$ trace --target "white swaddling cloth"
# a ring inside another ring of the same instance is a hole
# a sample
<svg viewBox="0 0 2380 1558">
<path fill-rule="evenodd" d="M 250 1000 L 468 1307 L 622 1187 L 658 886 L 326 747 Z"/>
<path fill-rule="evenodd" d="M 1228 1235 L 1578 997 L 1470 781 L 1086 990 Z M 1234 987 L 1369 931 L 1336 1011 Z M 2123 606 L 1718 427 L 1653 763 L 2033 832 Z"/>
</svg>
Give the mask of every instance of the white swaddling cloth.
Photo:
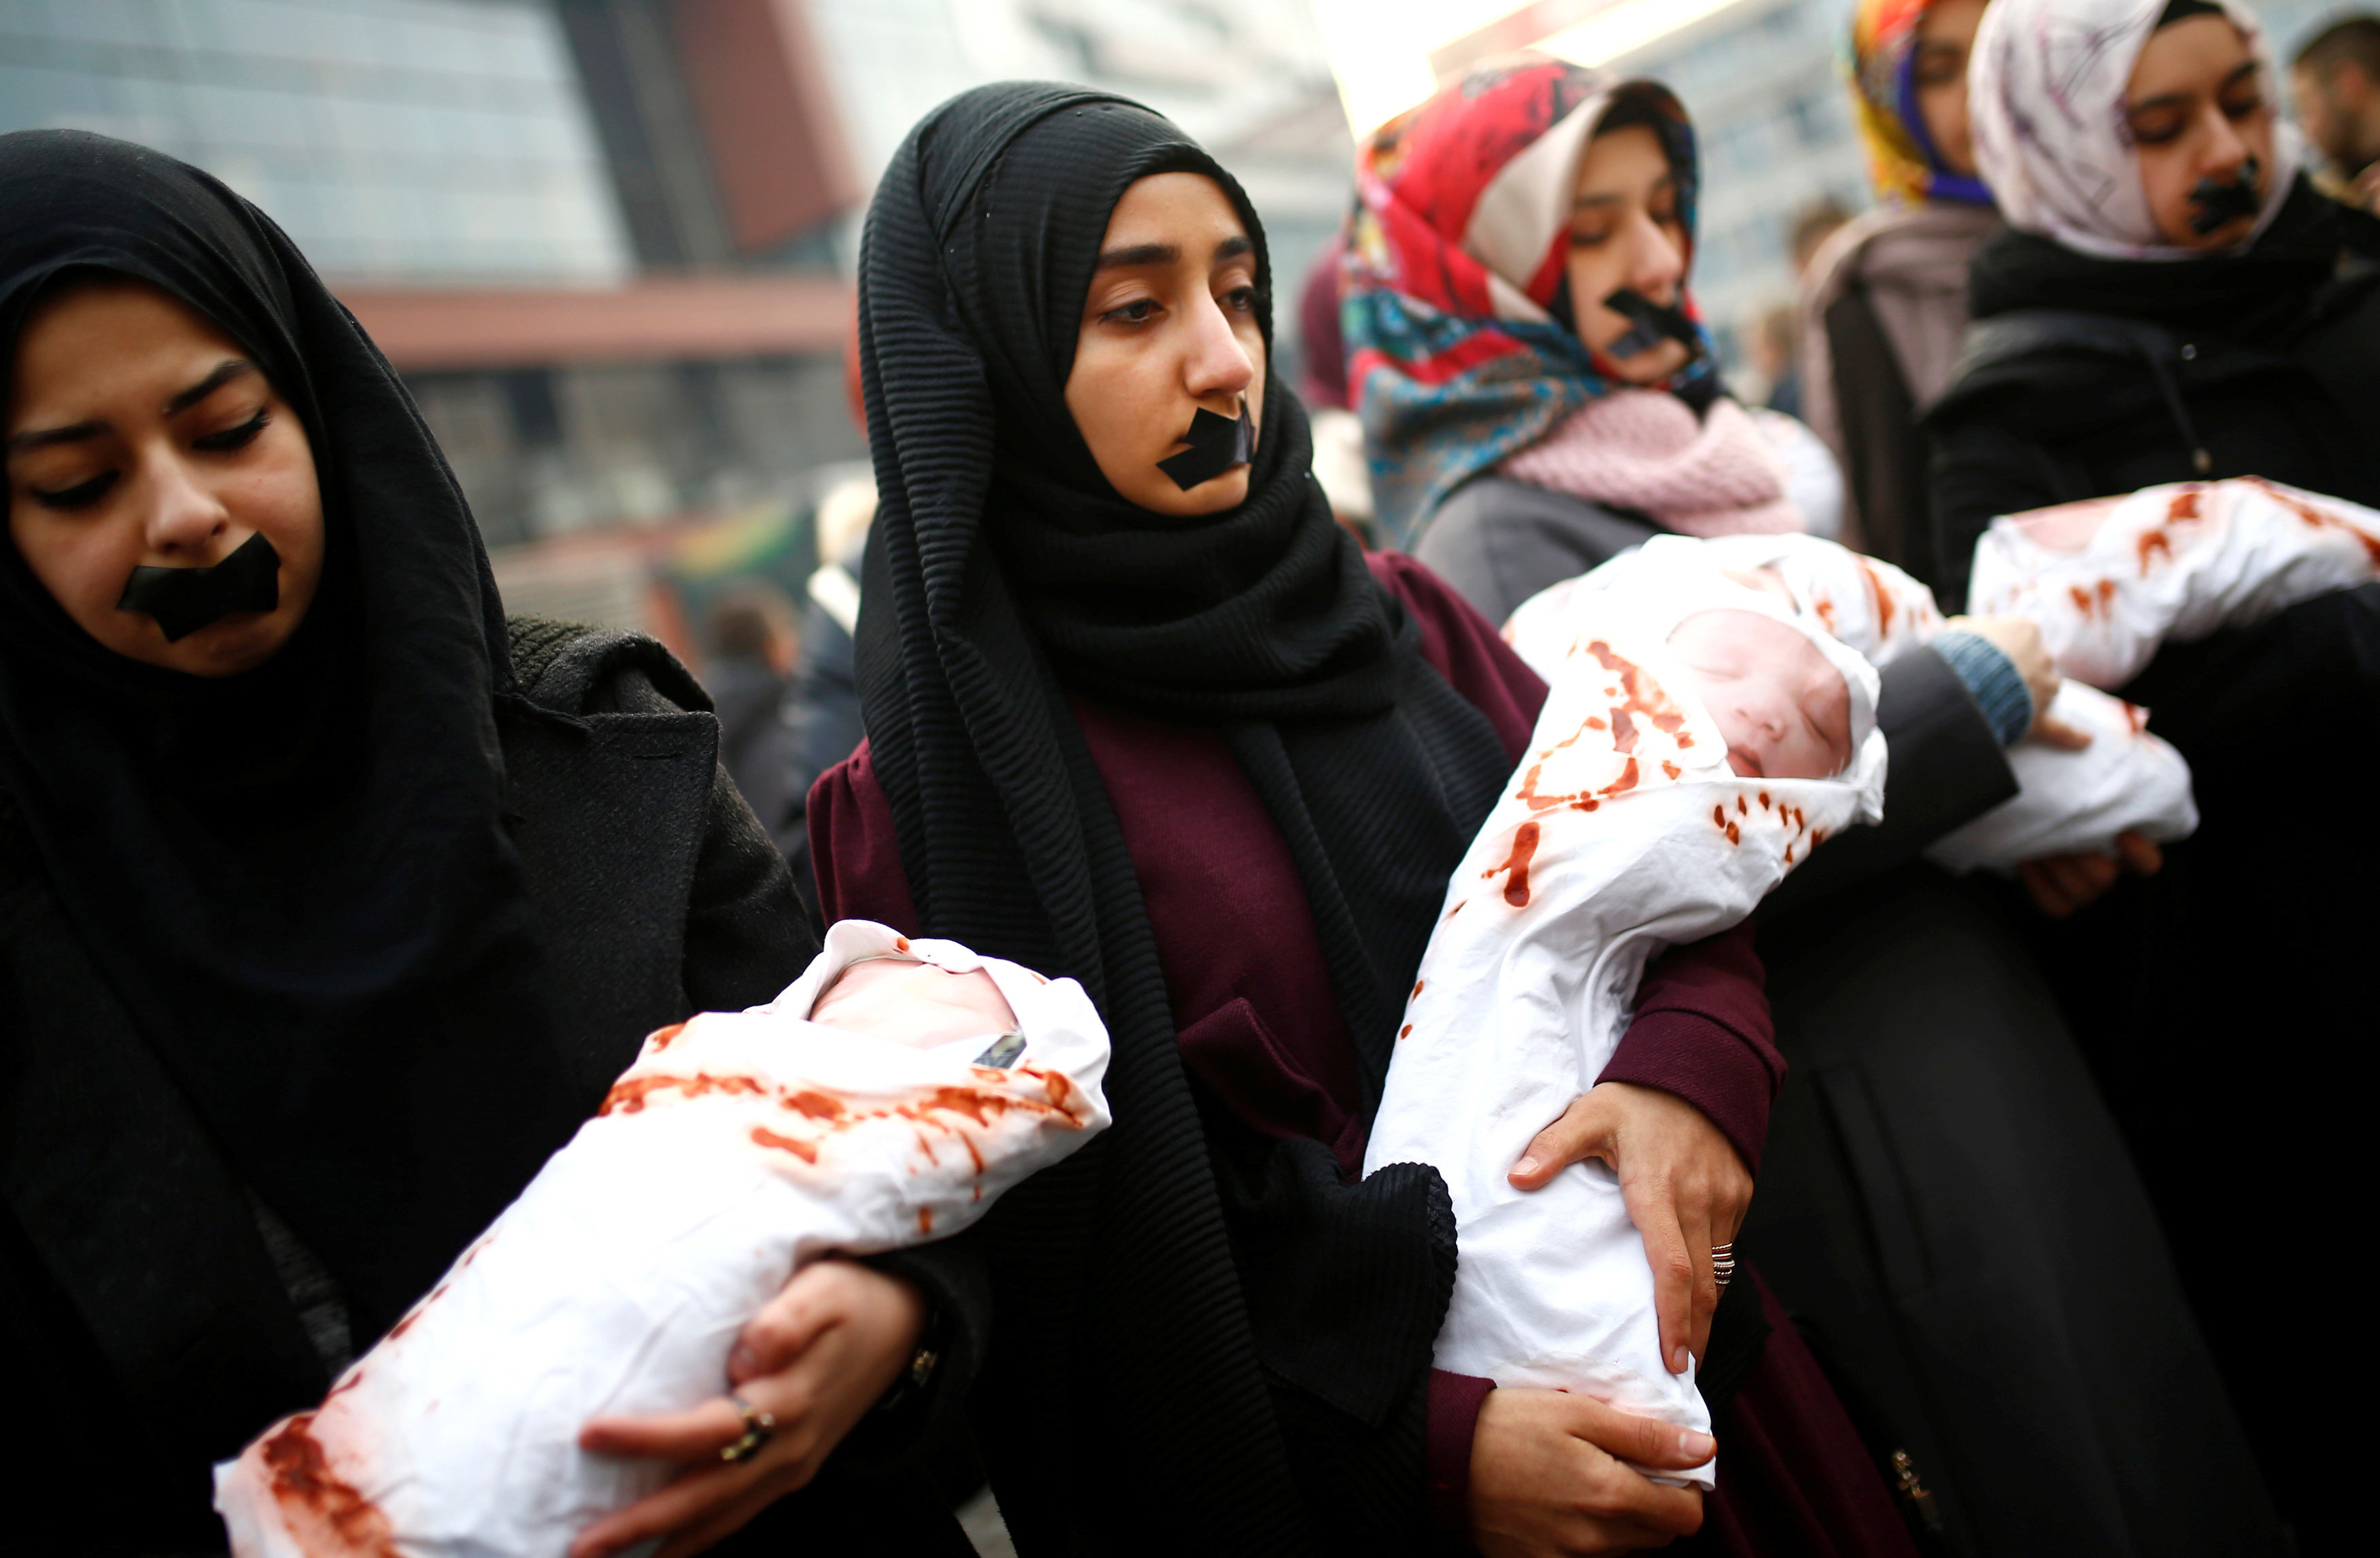
<svg viewBox="0 0 2380 1558">
<path fill-rule="evenodd" d="M 698 1016 L 653 1035 L 591 1118 L 425 1298 L 342 1377 L 318 1410 L 283 1420 L 216 1473 L 216 1503 L 239 1558 L 407 1553 L 410 1558 L 559 1558 L 581 1528 L 669 1481 L 674 1467 L 581 1452 L 577 1436 L 590 1418 L 683 1411 L 727 1391 L 726 1356 L 745 1325 L 807 1260 L 832 1252 L 865 1254 L 914 1245 L 968 1226 L 1008 1187 L 1074 1150 L 1110 1122 L 1100 1089 L 1110 1053 L 1104 1028 L 1082 989 L 943 941 L 909 940 L 872 922 L 840 922 L 809 968 L 770 1006 Z M 852 964 L 888 956 L 990 978 L 1016 1018 L 1014 1032 L 983 1031 L 932 1045 L 808 1021 L 823 992 Z"/>
<path fill-rule="evenodd" d="M 1454 875 L 1402 1029 L 1366 1153 L 1366 1171 L 1409 1160 L 1435 1164 L 1450 1185 L 1461 1250 L 1452 1301 L 1436 1346 L 1437 1366 L 1501 1384 L 1577 1389 L 1628 1411 L 1707 1431 L 1710 1419 L 1690 1376 L 1672 1376 L 1662 1363 L 1650 1268 L 1612 1174 L 1598 1163 L 1573 1164 L 1534 1193 L 1513 1189 L 1505 1175 L 1532 1137 L 1594 1083 L 1625 1029 L 1645 963 L 1659 949 L 1733 926 L 1825 835 L 1879 815 L 1886 756 L 1873 720 L 1876 674 L 1865 661 L 1783 606 L 1682 554 L 1675 567 L 1639 570 L 1630 590 L 1579 590 L 1570 598 L 1571 628 L 1526 756 Z M 1815 645 L 1850 691 L 1851 762 L 1832 780 L 1739 778 L 1729 766 L 1725 738 L 1668 644 L 1684 619 L 1713 607 L 1752 612 L 1788 625 Z M 1709 1466 L 1685 1476 L 1712 1486 Z"/>
<path fill-rule="evenodd" d="M 2024 740 L 2006 752 L 2021 793 L 1932 844 L 1926 857 L 1951 871 L 2011 870 L 2022 861 L 2063 853 L 2111 850 L 2116 834 L 2130 830 L 2160 844 L 2188 836 L 2198 823 L 2187 762 L 2171 746 L 2146 730 L 2147 712 L 2071 679 L 2051 703 L 2053 717 L 2093 736 L 2090 745 L 2076 751 Z M 1553 587 L 1518 607 L 1505 629 L 1506 639 L 1544 676 L 1569 641 L 1566 616 L 1578 591 L 1624 592 L 1639 588 L 1647 575 L 1713 566 L 1746 574 L 1765 570 L 1783 585 L 1794 608 L 1879 668 L 1932 639 L 1946 626 L 1928 589 L 1900 569 L 1815 537 L 1788 534 L 1697 539 L 1662 536 L 1583 577 Z"/>
<path fill-rule="evenodd" d="M 2039 624 L 2051 656 L 2067 676 L 2100 688 L 2119 688 L 2141 672 L 2166 640 L 2191 641 L 2227 627 L 2247 626 L 2301 600 L 2370 581 L 2380 569 L 2380 512 L 2252 477 L 2150 487 L 2128 495 L 2068 505 L 1996 519 L 1977 542 L 1970 589 L 1971 610 L 2025 615 Z"/>
</svg>

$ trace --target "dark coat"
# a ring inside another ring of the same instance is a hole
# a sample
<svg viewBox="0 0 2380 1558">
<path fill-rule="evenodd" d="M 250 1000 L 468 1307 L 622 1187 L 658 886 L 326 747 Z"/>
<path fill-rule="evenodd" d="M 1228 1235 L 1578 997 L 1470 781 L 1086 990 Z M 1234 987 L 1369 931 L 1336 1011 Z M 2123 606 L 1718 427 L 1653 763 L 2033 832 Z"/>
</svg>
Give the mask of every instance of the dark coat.
<svg viewBox="0 0 2380 1558">
<path fill-rule="evenodd" d="M 221 1551 L 207 1471 L 279 1414 L 309 1406 L 328 1386 L 327 1365 L 298 1317 L 285 1249 L 278 1271 L 252 1202 L 91 963 L 37 863 L 12 804 L 0 793 L 0 1366 L 31 1435 L 6 1472 L 18 1535 L 48 1517 L 67 1529 L 42 1551 Z M 572 1084 L 589 1114 L 647 1032 L 704 1008 L 738 1008 L 773 997 L 816 952 L 783 860 L 717 763 L 718 726 L 700 690 L 660 645 L 637 635 L 516 618 L 510 639 L 521 686 L 542 705 L 577 717 L 576 726 L 499 715 L 508 776 L 507 818 L 541 922 L 563 1030 L 575 1036 Z"/>
<path fill-rule="evenodd" d="M 1931 479 L 1935 588 L 1946 610 L 1959 610 L 1965 599 L 1975 542 L 1995 517 L 2168 482 L 2249 474 L 2380 507 L 2380 275 L 2362 272 L 2311 294 L 2293 318 L 2233 333 L 2186 318 L 2126 317 L 2073 308 L 2010 308 L 1985 314 L 1985 293 L 1951 384 L 1924 417 L 1933 450 Z M 2007 245 L 2046 242 L 2010 233 L 1978 251 L 1979 276 Z"/>
</svg>

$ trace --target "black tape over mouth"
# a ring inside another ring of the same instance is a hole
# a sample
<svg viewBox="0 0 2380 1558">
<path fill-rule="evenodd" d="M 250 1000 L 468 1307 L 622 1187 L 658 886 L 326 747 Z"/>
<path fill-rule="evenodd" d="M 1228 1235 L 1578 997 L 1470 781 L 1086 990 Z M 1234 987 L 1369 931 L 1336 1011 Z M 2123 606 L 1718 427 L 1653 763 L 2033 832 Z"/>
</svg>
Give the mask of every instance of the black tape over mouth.
<svg viewBox="0 0 2380 1558">
<path fill-rule="evenodd" d="M 2262 212 L 2262 201 L 2257 189 L 2260 163 L 2252 155 L 2247 159 L 2235 179 L 2227 182 L 2204 177 L 2193 187 L 2189 201 L 2194 211 L 2189 225 L 2193 234 L 2203 237 L 2242 217 L 2252 219 Z"/>
<path fill-rule="evenodd" d="M 230 615 L 272 611 L 278 606 L 278 553 L 260 531 L 214 566 L 180 567 L 146 566 L 135 566 L 116 604 L 119 611 L 149 615 L 155 618 L 168 641 L 176 641 Z"/>
<path fill-rule="evenodd" d="M 1688 347 L 1690 358 L 1701 354 L 1701 335 L 1694 321 L 1680 308 L 1659 304 L 1633 288 L 1621 288 L 1603 298 L 1601 305 L 1629 320 L 1633 328 L 1603 348 L 1606 357 L 1621 361 L 1650 350 L 1666 340 L 1675 340 Z"/>
<path fill-rule="evenodd" d="M 1252 460 L 1255 433 L 1244 400 L 1237 419 L 1227 419 L 1200 407 L 1188 431 L 1182 437 L 1191 447 L 1158 462 L 1159 469 L 1185 492 Z"/>
</svg>

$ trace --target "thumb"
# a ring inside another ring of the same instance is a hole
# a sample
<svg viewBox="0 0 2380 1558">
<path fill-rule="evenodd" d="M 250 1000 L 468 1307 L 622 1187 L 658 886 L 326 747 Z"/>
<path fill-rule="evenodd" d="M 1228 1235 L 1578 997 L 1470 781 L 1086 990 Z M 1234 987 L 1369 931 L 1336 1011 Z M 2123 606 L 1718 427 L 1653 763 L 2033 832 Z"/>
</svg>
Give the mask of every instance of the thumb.
<svg viewBox="0 0 2380 1558">
<path fill-rule="evenodd" d="M 2036 721 L 2031 735 L 2033 738 L 2055 749 L 2066 750 L 2080 750 L 2091 746 L 2093 737 L 2090 733 L 2069 724 L 2045 712 Z"/>
<path fill-rule="evenodd" d="M 1560 1117 L 1538 1132 L 1511 1169 L 1509 1182 L 1523 1189 L 1538 1189 L 1571 1163 L 1589 1158 L 1609 1158 L 1609 1121 L 1603 1107 L 1588 1095 L 1574 1099 Z"/>
<path fill-rule="evenodd" d="M 2119 855 L 2125 867 L 2134 874 L 2144 876 L 2156 874 L 2162 868 L 2162 852 L 2156 844 L 2137 831 L 2126 830 L 2117 834 L 2114 842 Z"/>
<path fill-rule="evenodd" d="M 1683 1470 L 1705 1465 L 1715 1455 L 1718 1447 L 1713 1436 L 1670 1423 L 1624 1413 L 1587 1395 L 1572 1394 L 1572 1431 L 1615 1457 L 1638 1466 L 1661 1469 Z"/>
</svg>

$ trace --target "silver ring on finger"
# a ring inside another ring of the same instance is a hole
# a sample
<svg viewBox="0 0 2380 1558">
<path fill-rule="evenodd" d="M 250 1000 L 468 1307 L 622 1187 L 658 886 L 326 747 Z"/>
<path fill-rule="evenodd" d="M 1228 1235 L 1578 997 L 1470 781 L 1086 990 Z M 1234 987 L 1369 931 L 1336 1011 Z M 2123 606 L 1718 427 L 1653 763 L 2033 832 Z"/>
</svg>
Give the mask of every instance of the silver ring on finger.
<svg viewBox="0 0 2380 1558">
<path fill-rule="evenodd" d="M 737 1409 L 742 1420 L 741 1436 L 719 1452 L 719 1459 L 729 1464 L 739 1464 L 749 1459 L 770 1442 L 777 1426 L 772 1413 L 753 1406 L 739 1395 L 731 1394 L 728 1400 Z"/>
<path fill-rule="evenodd" d="M 1712 1248 L 1711 1254 L 1713 1274 L 1716 1285 L 1722 1291 L 1729 1285 L 1736 1271 L 1732 1241 Z"/>
</svg>

